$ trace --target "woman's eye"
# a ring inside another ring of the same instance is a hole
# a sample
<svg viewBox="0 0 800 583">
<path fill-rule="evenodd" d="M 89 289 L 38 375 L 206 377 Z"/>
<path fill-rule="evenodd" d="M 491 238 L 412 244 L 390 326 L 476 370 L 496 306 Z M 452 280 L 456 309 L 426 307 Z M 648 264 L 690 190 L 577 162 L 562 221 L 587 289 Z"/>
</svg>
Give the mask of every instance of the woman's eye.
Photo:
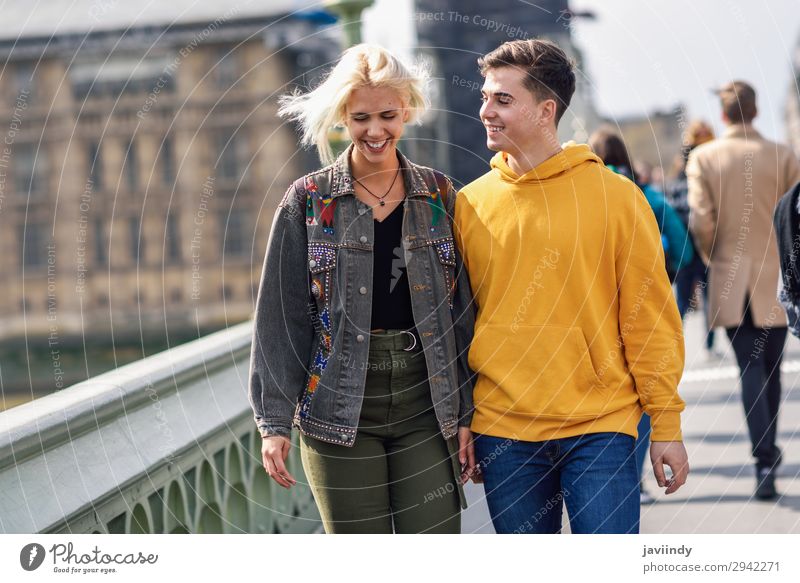
<svg viewBox="0 0 800 583">
<path fill-rule="evenodd" d="M 489 99 L 484 95 L 482 95 L 481 94 L 480 99 L 482 102 L 485 102 Z"/>
<path fill-rule="evenodd" d="M 389 114 L 381 116 L 385 119 L 392 119 L 396 117 L 396 115 L 394 114 Z"/>
<path fill-rule="evenodd" d="M 368 117 L 364 116 L 357 116 L 352 118 L 355 121 L 366 121 Z"/>
<path fill-rule="evenodd" d="M 506 105 L 512 104 L 510 99 L 502 99 L 502 98 L 497 101 L 501 104 Z"/>
</svg>

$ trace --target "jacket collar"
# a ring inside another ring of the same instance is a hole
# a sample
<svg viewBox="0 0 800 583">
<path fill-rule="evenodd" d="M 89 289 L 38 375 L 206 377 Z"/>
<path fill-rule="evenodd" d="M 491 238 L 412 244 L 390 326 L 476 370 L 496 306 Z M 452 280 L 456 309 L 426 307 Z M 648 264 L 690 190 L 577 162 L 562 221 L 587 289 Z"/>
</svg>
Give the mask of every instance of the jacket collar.
<svg viewBox="0 0 800 583">
<path fill-rule="evenodd" d="M 354 145 L 352 144 L 337 158 L 332 167 L 333 171 L 331 197 L 335 198 L 345 195 L 355 195 L 351 168 L 350 157 Z M 423 196 L 432 197 L 432 193 L 422 176 L 418 167 L 407 159 L 398 148 L 397 153 L 406 188 L 407 197 L 416 196 Z"/>
<path fill-rule="evenodd" d="M 737 124 L 733 124 L 727 127 L 723 134 L 723 138 L 730 138 L 734 137 L 741 138 L 757 139 L 761 137 L 758 131 L 750 124 L 743 124 L 739 123 Z"/>
</svg>

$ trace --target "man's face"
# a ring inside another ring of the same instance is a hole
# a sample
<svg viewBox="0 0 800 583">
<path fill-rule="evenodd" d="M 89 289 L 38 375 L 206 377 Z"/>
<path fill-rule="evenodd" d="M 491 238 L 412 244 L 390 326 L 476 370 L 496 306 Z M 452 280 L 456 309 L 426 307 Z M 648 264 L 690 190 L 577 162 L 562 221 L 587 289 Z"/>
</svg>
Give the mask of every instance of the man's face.
<svg viewBox="0 0 800 583">
<path fill-rule="evenodd" d="M 486 72 L 485 81 L 481 90 L 483 104 L 480 110 L 480 118 L 487 132 L 487 146 L 490 150 L 506 152 L 516 157 L 522 153 L 531 151 L 542 140 L 552 141 L 554 146 L 558 146 L 554 120 L 555 102 L 552 98 L 537 101 L 532 92 L 524 86 L 525 73 L 519 68 L 510 66 L 490 69 Z"/>
</svg>

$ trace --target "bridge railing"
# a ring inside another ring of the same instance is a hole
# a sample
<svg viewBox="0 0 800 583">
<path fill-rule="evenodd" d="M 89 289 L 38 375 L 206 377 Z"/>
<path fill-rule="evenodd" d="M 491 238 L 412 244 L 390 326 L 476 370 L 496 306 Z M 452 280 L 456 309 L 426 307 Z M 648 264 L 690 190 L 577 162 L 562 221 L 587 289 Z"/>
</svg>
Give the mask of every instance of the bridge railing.
<svg viewBox="0 0 800 583">
<path fill-rule="evenodd" d="M 320 528 L 319 516 L 301 467 L 298 447 L 292 447 L 287 467 L 299 483 L 288 492 L 266 477 L 260 461 L 260 440 L 246 395 L 252 322 L 246 322 L 119 368 L 25 404 L 0 413 L 0 533 L 182 533 L 269 533 L 314 532 Z"/>
</svg>

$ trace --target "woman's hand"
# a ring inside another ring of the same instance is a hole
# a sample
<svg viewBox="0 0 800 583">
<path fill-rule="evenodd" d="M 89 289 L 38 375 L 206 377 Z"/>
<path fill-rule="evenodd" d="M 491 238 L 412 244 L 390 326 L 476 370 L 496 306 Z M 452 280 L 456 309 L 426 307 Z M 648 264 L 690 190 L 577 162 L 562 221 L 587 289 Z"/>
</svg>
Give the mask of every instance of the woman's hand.
<svg viewBox="0 0 800 583">
<path fill-rule="evenodd" d="M 459 449 L 458 454 L 461 467 L 461 480 L 462 484 L 466 483 L 470 478 L 477 483 L 476 479 L 479 474 L 479 470 L 476 466 L 473 438 L 471 430 L 467 427 L 458 427 L 458 441 Z"/>
<path fill-rule="evenodd" d="M 290 439 L 282 436 L 270 436 L 262 438 L 262 463 L 268 475 L 277 483 L 281 486 L 288 489 L 297 482 L 287 470 L 285 464 L 291 445 Z"/>
</svg>

